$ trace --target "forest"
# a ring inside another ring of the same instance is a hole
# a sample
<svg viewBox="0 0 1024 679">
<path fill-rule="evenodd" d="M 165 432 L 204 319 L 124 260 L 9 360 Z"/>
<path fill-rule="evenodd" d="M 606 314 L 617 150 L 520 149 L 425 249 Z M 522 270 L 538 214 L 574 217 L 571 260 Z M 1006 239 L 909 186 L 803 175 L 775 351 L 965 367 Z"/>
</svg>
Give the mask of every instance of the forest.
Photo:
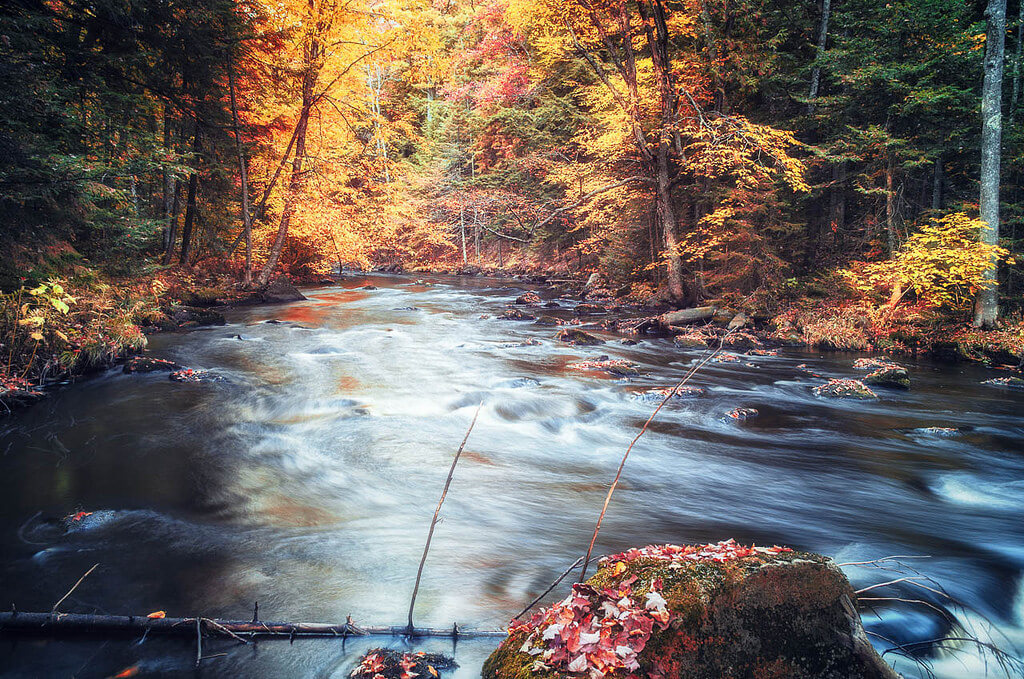
<svg viewBox="0 0 1024 679">
<path fill-rule="evenodd" d="M 997 2 L 823 0 L 817 5 L 740 0 L 678 2 L 418 1 L 210 2 L 17 2 L 0 12 L 0 147 L 0 270 L 10 377 L 38 376 L 49 359 L 51 374 L 69 365 L 68 350 L 95 355 L 136 340 L 133 330 L 168 289 L 261 288 L 280 275 L 307 283 L 340 268 L 600 277 L 602 291 L 626 303 L 687 307 L 711 303 L 743 310 L 818 344 L 912 352 L 953 344 L 965 355 L 1021 356 L 1021 239 L 1024 133 L 1021 125 L 1022 27 L 1020 8 Z M 104 317 L 112 344 L 102 348 L 65 319 L 62 299 L 89 318 Z M 57 304 L 25 325 L 23 292 L 33 290 Z"/>
</svg>

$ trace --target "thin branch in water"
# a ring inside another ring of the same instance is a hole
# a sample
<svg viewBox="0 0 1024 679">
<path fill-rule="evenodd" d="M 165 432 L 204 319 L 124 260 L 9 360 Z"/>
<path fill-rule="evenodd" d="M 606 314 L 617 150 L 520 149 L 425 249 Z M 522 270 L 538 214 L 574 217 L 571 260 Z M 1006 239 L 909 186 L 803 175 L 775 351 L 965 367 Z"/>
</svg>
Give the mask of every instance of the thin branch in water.
<svg viewBox="0 0 1024 679">
<path fill-rule="evenodd" d="M 456 453 L 451 466 L 442 492 L 431 522 L 423 552 L 419 565 L 410 604 L 408 616 L 408 629 L 411 633 L 414 628 L 413 619 L 414 609 L 422 574 L 427 557 L 434 530 L 438 522 L 438 517 L 452 480 L 457 463 L 463 451 L 476 422 L 483 405 L 482 400 L 476 410 L 464 437 Z"/>
<path fill-rule="evenodd" d="M 576 561 L 557 578 L 552 583 L 544 592 L 537 597 L 516 615 L 511 619 L 516 620 L 523 616 L 553 590 L 570 572 L 578 567 L 583 563 L 584 557 L 579 557 Z"/>
<path fill-rule="evenodd" d="M 57 613 L 57 610 L 60 604 L 64 602 L 77 588 L 100 564 L 96 563 L 82 575 L 67 593 L 56 602 L 51 610 L 51 613 Z"/>
<path fill-rule="evenodd" d="M 730 331 L 721 337 L 718 347 L 711 353 L 695 364 L 673 388 L 667 394 L 651 414 L 639 432 L 632 440 L 627 448 L 618 468 L 616 475 L 608 491 L 592 537 L 590 541 L 583 566 L 580 573 L 579 582 L 584 581 L 595 543 L 612 496 L 621 477 L 626 462 L 634 446 L 647 430 L 652 421 L 678 390 L 690 380 L 694 374 L 722 351 L 725 339 L 735 331 Z"/>
</svg>

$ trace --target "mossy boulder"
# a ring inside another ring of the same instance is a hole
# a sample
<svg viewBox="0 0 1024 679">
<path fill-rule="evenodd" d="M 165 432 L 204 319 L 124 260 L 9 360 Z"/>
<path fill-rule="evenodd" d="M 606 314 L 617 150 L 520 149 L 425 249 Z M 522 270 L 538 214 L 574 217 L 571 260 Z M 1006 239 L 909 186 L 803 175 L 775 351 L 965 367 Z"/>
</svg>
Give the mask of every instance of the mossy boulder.
<svg viewBox="0 0 1024 679">
<path fill-rule="evenodd" d="M 521 310 L 516 308 L 511 308 L 504 311 L 499 317 L 506 320 L 536 320 L 536 317 Z"/>
<path fill-rule="evenodd" d="M 895 679 L 899 676 L 878 655 L 868 641 L 855 608 L 856 594 L 843 574 L 828 557 L 776 548 L 744 548 L 731 540 L 711 546 L 650 546 L 604 559 L 597 573 L 561 602 L 535 614 L 531 622 L 511 628 L 509 636 L 483 665 L 483 679 L 537 679 L 633 676 L 688 679 L 821 679 Z"/>
<path fill-rule="evenodd" d="M 697 331 L 678 334 L 673 339 L 673 343 L 677 348 L 692 349 L 700 349 L 707 348 L 709 344 L 707 336 Z"/>
<path fill-rule="evenodd" d="M 162 371 L 167 372 L 171 372 L 182 369 L 182 366 L 172 361 L 144 356 L 133 356 L 127 360 L 123 367 L 124 374 L 149 373 Z"/>
<path fill-rule="evenodd" d="M 844 379 L 833 379 L 825 384 L 814 387 L 813 392 L 816 396 L 824 398 L 834 398 L 858 400 L 877 400 L 878 396 L 868 387 L 862 382 L 858 380 Z"/>
<path fill-rule="evenodd" d="M 517 297 L 514 304 L 520 305 L 537 306 L 541 304 L 542 300 L 535 292 L 527 292 Z"/>
<path fill-rule="evenodd" d="M 994 378 L 982 382 L 982 384 L 990 386 L 999 387 L 1017 390 L 1024 390 L 1024 379 L 1014 376 Z"/>
<path fill-rule="evenodd" d="M 556 340 L 574 345 L 599 345 L 604 341 L 584 331 L 577 329 L 566 328 L 558 331 L 555 336 Z"/>
<path fill-rule="evenodd" d="M 296 287 L 286 280 L 278 279 L 272 282 L 262 293 L 265 303 L 285 303 L 298 301 L 302 301 L 307 299 Z"/>
<path fill-rule="evenodd" d="M 872 372 L 865 376 L 863 382 L 868 385 L 900 389 L 909 389 L 911 384 L 909 374 L 905 368 L 895 365 L 888 365 Z"/>
</svg>

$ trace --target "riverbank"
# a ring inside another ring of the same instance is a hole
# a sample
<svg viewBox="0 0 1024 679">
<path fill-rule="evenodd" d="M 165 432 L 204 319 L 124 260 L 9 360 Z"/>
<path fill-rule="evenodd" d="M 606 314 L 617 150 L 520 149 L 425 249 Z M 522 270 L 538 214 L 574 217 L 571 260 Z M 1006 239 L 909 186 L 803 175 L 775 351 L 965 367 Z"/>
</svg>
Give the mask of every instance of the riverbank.
<svg viewBox="0 0 1024 679">
<path fill-rule="evenodd" d="M 524 266 L 512 270 L 471 266 L 449 270 L 424 269 L 404 273 L 398 266 L 378 267 L 378 274 L 443 275 L 504 280 L 582 301 L 573 323 L 616 332 L 628 337 L 647 334 L 675 338 L 677 347 L 689 348 L 713 345 L 724 336 L 728 348 L 750 350 L 804 346 L 826 351 L 850 351 L 902 356 L 926 355 L 946 362 L 967 361 L 1016 372 L 1024 368 L 1024 322 L 1008 323 L 998 330 L 986 331 L 907 307 L 880 310 L 835 299 L 789 299 L 772 314 L 744 305 L 710 304 L 684 321 L 664 321 L 673 308 L 645 290 L 613 289 L 597 275 L 577 276 Z M 291 283 L 279 278 L 264 290 L 244 290 L 232 276 L 167 271 L 142 279 L 100 279 L 90 272 L 0 296 L 0 316 L 3 332 L 0 348 L 7 359 L 0 369 L 0 403 L 7 409 L 30 405 L 45 397 L 47 389 L 111 368 L 146 350 L 147 335 L 224 324 L 223 308 L 302 300 L 302 295 Z M 310 286 L 337 283 L 335 278 L 318 277 L 300 282 Z"/>
<path fill-rule="evenodd" d="M 297 301 L 305 299 L 291 283 L 279 279 L 263 290 L 243 289 L 232 277 L 167 271 L 142 278 L 120 279 L 97 276 L 95 272 L 83 269 L 69 276 L 0 295 L 0 381 L 0 413 L 30 405 L 46 397 L 47 390 L 107 370 L 146 350 L 148 334 L 182 331 L 209 325 L 224 325 L 223 308 L 236 306 Z"/>
<path fill-rule="evenodd" d="M 1024 370 L 1024 320 L 1019 315 L 1006 318 L 998 329 L 984 330 L 973 327 L 967 320 L 913 303 L 876 305 L 847 297 L 837 291 L 828 294 L 808 285 L 792 294 L 771 300 L 749 298 L 730 302 L 709 300 L 701 304 L 717 309 L 713 320 L 723 328 L 740 312 L 746 317 L 745 330 L 766 344 L 809 347 L 826 351 L 850 351 L 909 356 L 925 355 L 944 361 L 963 361 L 1016 370 Z M 483 265 L 418 266 L 407 269 L 395 264 L 375 268 L 378 273 L 417 275 L 449 275 L 508 279 L 544 287 L 586 302 L 599 304 L 613 315 L 626 311 L 626 317 L 638 314 L 660 314 L 675 308 L 648 286 L 616 285 L 591 272 L 573 272 L 524 259 L 504 267 L 488 261 Z M 701 323 L 712 318 L 698 318 Z"/>
</svg>

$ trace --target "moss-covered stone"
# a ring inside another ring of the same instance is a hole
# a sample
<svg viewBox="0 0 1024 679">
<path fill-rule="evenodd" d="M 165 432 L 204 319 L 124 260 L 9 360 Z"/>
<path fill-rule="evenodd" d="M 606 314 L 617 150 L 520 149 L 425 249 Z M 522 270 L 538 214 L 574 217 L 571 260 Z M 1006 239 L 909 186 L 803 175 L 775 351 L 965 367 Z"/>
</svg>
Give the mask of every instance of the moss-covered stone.
<svg viewBox="0 0 1024 679">
<path fill-rule="evenodd" d="M 695 679 L 743 678 L 756 679 L 876 679 L 898 677 L 869 644 L 853 605 L 857 597 L 844 575 L 831 560 L 816 554 L 796 552 L 772 553 L 768 550 L 719 562 L 708 558 L 672 560 L 638 557 L 623 561 L 610 561 L 586 582 L 599 592 L 631 584 L 633 599 L 642 602 L 648 593 L 659 591 L 671 616 L 665 629 L 655 626 L 645 646 L 635 655 L 640 667 L 632 672 L 635 676 Z M 483 679 L 511 679 L 584 678 L 588 674 L 554 666 L 548 669 L 534 664 L 544 655 L 532 655 L 521 650 L 535 630 L 529 625 L 514 629 L 483 666 Z M 626 676 L 626 670 L 614 669 L 607 677 Z"/>
<path fill-rule="evenodd" d="M 569 344 L 578 345 L 594 345 L 603 344 L 602 340 L 584 331 L 577 329 L 562 329 L 555 334 L 555 339 Z"/>
<path fill-rule="evenodd" d="M 868 385 L 900 389 L 909 389 L 911 384 L 909 374 L 905 368 L 895 365 L 889 365 L 878 369 L 870 373 L 864 378 L 863 382 Z"/>
</svg>

